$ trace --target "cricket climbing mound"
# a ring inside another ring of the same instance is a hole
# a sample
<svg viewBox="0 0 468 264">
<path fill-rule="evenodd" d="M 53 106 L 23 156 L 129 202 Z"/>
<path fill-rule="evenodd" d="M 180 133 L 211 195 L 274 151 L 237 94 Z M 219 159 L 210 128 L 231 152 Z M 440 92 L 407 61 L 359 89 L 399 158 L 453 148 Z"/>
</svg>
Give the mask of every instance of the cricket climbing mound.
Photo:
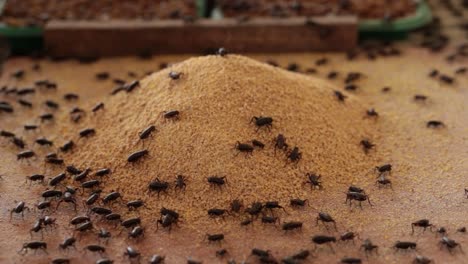
<svg viewBox="0 0 468 264">
<path fill-rule="evenodd" d="M 312 192 L 304 183 L 306 172 L 313 172 L 321 175 L 325 193 L 337 182 L 346 182 L 347 178 L 362 175 L 374 165 L 359 144 L 360 140 L 374 135 L 373 123 L 364 118 L 366 108 L 357 97 L 348 94 L 344 103 L 336 99 L 334 92 L 337 88 L 323 80 L 287 71 L 238 55 L 196 57 L 190 59 L 153 74 L 141 80 L 141 85 L 130 93 L 122 92 L 105 99 L 105 110 L 84 121 L 83 125 L 96 128 L 96 135 L 78 142 L 87 147 L 81 147 L 69 157 L 76 166 L 97 168 L 108 167 L 114 171 L 103 183 L 104 191 L 119 190 L 126 200 L 141 198 L 148 204 L 140 213 L 156 218 L 155 212 L 163 206 L 181 211 L 187 222 L 196 223 L 197 219 L 207 218 L 206 210 L 210 208 L 228 208 L 231 199 L 240 198 L 246 204 L 256 201 L 277 200 L 284 204 L 288 203 L 290 198 L 305 197 Z M 297 146 L 302 154 L 302 159 L 295 163 L 288 162 L 285 151 L 274 149 L 274 139 L 279 134 L 283 134 L 290 149 Z M 265 149 L 255 148 L 252 154 L 238 153 L 235 147 L 236 142 L 249 143 L 254 139 L 265 143 Z M 148 194 L 148 184 L 156 178 L 170 183 L 168 193 Z M 264 127 L 258 129 L 250 122 L 253 116 L 266 116 L 274 118 L 271 129 Z M 227 184 L 221 188 L 210 187 L 207 181 L 208 176 L 226 176 Z M 146 148 L 150 154 L 137 162 L 129 164 L 126 159 L 131 153 Z M 176 190 L 174 185 L 175 175 L 185 175 L 187 186 L 184 191 Z M 144 141 L 139 141 L 139 133 L 150 125 L 155 125 L 157 130 Z M 165 120 L 161 113 L 172 110 L 180 111 L 179 120 Z M 169 77 L 170 71 L 181 72 L 180 78 L 175 80 Z"/>
</svg>

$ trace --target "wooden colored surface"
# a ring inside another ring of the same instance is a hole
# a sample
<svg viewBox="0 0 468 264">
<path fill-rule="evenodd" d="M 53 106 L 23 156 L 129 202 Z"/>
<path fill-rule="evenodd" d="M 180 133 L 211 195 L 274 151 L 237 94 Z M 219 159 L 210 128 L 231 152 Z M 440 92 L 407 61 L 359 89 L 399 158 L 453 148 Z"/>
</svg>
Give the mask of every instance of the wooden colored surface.
<svg viewBox="0 0 468 264">
<path fill-rule="evenodd" d="M 240 23 L 234 19 L 227 19 L 216 21 L 204 19 L 189 23 L 178 21 L 132 22 L 114 21 L 108 23 L 84 22 L 66 22 L 52 21 L 45 27 L 45 45 L 49 53 L 56 56 L 109 56 L 128 55 L 146 52 L 158 54 L 179 53 L 202 53 L 208 50 L 223 46 L 228 47 L 234 52 L 273 52 L 344 51 L 353 49 L 357 42 L 357 20 L 353 17 L 325 17 L 321 18 L 292 18 L 283 20 L 263 18 L 253 19 Z"/>
<path fill-rule="evenodd" d="M 371 62 L 363 58 L 349 63 L 342 54 L 311 54 L 253 55 L 259 60 L 274 59 L 284 66 L 293 61 L 304 67 L 314 67 L 314 61 L 324 56 L 330 59 L 330 64 L 317 68 L 320 76 L 326 76 L 330 70 L 337 70 L 340 76 L 337 84 L 342 83 L 344 72 L 359 71 L 366 73 L 366 78 L 357 82 L 360 87 L 356 94 L 380 113 L 379 125 L 382 133 L 376 141 L 377 149 L 376 155 L 382 157 L 381 163 L 389 162 L 394 165 L 393 180 L 393 189 L 380 189 L 374 186 L 374 176 L 350 175 L 335 184 L 344 191 L 349 184 L 357 184 L 367 189 L 375 206 L 351 209 L 343 203 L 345 195 L 335 194 L 333 199 L 320 204 L 313 201 L 324 200 L 320 191 L 311 191 L 309 197 L 310 207 L 301 212 L 293 212 L 307 220 L 303 232 L 287 235 L 273 228 L 265 228 L 259 225 L 249 229 L 231 230 L 224 245 L 237 260 L 246 259 L 249 248 L 256 247 L 271 249 L 274 255 L 281 256 L 292 253 L 301 248 L 314 248 L 310 241 L 310 235 L 328 232 L 320 227 L 315 227 L 314 218 L 317 210 L 326 210 L 336 217 L 339 231 L 344 232 L 346 227 L 359 233 L 362 238 L 370 238 L 381 247 L 378 255 L 368 257 L 370 263 L 409 263 L 416 253 L 395 253 L 391 246 L 397 240 L 416 240 L 420 249 L 417 253 L 431 257 L 438 263 L 464 263 L 465 255 L 457 253 L 453 254 L 439 249 L 437 236 L 431 232 L 411 234 L 410 223 L 421 218 L 429 218 L 435 225 L 447 227 L 450 237 L 465 245 L 468 239 L 464 234 L 454 232 L 459 227 L 467 225 L 468 200 L 463 196 L 463 188 L 466 187 L 468 114 L 466 105 L 468 94 L 466 78 L 458 78 L 455 86 L 447 86 L 427 77 L 429 70 L 436 68 L 443 72 L 452 73 L 460 64 L 449 65 L 438 56 L 405 43 L 402 57 L 381 59 Z M 89 108 L 108 94 L 113 86 L 110 82 L 99 83 L 93 78 L 96 72 L 107 70 L 114 76 L 124 78 L 128 70 L 136 72 L 141 76 L 144 72 L 157 68 L 159 63 L 181 61 L 182 57 L 161 56 L 152 60 L 142 61 L 132 58 L 109 59 L 88 65 L 81 65 L 76 62 L 53 63 L 42 60 L 42 72 L 28 74 L 21 86 L 50 75 L 61 85 L 58 93 L 47 94 L 47 98 L 59 98 L 62 93 L 72 91 L 81 94 L 80 106 Z M 8 209 L 15 205 L 14 200 L 24 200 L 30 205 L 36 202 L 39 188 L 24 184 L 24 176 L 35 172 L 36 168 L 17 162 L 11 152 L 14 148 L 4 142 L 2 146 L 2 160 L 0 168 L 4 176 L 0 183 L 1 195 L 0 205 L 2 209 L 0 230 L 4 237 L 0 245 L 2 250 L 1 261 L 11 263 L 29 260 L 45 264 L 49 258 L 60 256 L 55 249 L 49 249 L 53 253 L 48 256 L 40 254 L 21 257 L 15 253 L 30 236 L 28 231 L 34 220 L 31 214 L 27 213 L 24 221 L 16 217 L 10 223 Z M 180 263 L 189 256 L 211 263 L 215 262 L 214 253 L 220 246 L 206 244 L 201 234 L 185 233 L 183 227 L 170 233 L 165 232 L 147 233 L 145 240 L 139 243 L 125 241 L 124 235 L 112 239 L 108 246 L 108 253 L 119 261 L 123 261 L 122 252 L 127 244 L 135 245 L 146 256 L 154 253 L 167 254 L 168 263 Z M 343 256 L 366 257 L 356 246 L 339 244 L 335 246 L 336 255 L 325 249 L 317 251 L 315 261 L 333 263 Z M 12 130 L 27 121 L 32 121 L 39 111 L 34 111 L 14 119 L 2 118 L 2 128 Z M 77 263 L 87 263 L 99 257 L 93 254 L 83 254 L 82 247 L 93 240 L 85 239 L 79 242 L 78 252 L 71 251 L 68 255 Z M 64 236 L 71 234 L 71 229 L 62 224 L 59 229 L 45 233 L 46 241 L 54 248 Z M 4 76 L 18 68 L 31 68 L 32 60 L 19 58 L 8 61 Z M 425 122 L 429 119 L 442 119 L 448 127 L 442 130 L 426 129 Z M 421 105 L 413 102 L 412 98 L 415 93 L 429 95 L 429 102 Z M 60 223 L 65 223 L 75 214 L 70 208 L 69 213 L 58 216 Z M 382 94 L 380 89 L 385 86 L 393 88 L 389 94 Z M 51 127 L 46 126 L 40 134 L 46 133 Z"/>
<path fill-rule="evenodd" d="M 357 207 L 349 208 L 344 202 L 345 194 L 337 193 L 325 196 L 319 191 L 311 191 L 308 197 L 311 205 L 300 212 L 286 208 L 291 215 L 282 217 L 302 217 L 306 223 L 302 232 L 287 234 L 273 228 L 264 227 L 259 224 L 247 229 L 240 228 L 227 232 L 226 241 L 222 244 L 238 262 L 248 257 L 248 251 L 254 247 L 270 249 L 273 255 L 280 257 L 294 253 L 301 248 L 313 249 L 310 236 L 328 232 L 322 227 L 316 227 L 314 221 L 317 210 L 326 210 L 336 218 L 339 232 L 329 231 L 336 236 L 348 229 L 359 233 L 362 239 L 369 238 L 380 247 L 378 253 L 367 258 L 359 248 L 362 241 L 357 240 L 356 245 L 341 243 L 334 245 L 336 255 L 324 247 L 314 253 L 317 257 L 303 263 L 336 263 L 344 256 L 362 257 L 365 263 L 411 263 L 416 254 L 428 256 L 438 263 L 466 263 L 466 254 L 456 251 L 451 254 L 437 245 L 440 237 L 428 231 L 424 233 L 417 229 L 412 236 L 410 222 L 426 217 L 438 227 L 447 227 L 449 237 L 459 242 L 466 252 L 468 235 L 456 232 L 457 227 L 468 226 L 468 201 L 462 190 L 467 187 L 468 155 L 468 79 L 466 75 L 456 75 L 455 85 L 447 85 L 427 76 L 433 68 L 453 76 L 456 69 L 468 63 L 466 59 L 448 64 L 444 58 L 452 52 L 456 46 L 462 43 L 465 35 L 454 26 L 447 29 L 452 39 L 452 44 L 442 54 L 435 54 L 415 46 L 420 41 L 416 38 L 397 46 L 404 52 L 401 57 L 379 58 L 372 62 L 361 56 L 350 63 L 342 53 L 253 54 L 249 55 L 261 61 L 273 59 L 284 67 L 293 62 L 299 64 L 301 69 L 312 67 L 317 69 L 317 75 L 325 78 L 331 70 L 338 71 L 338 78 L 332 82 L 341 87 L 346 73 L 352 71 L 365 72 L 365 78 L 356 82 L 359 87 L 355 93 L 361 100 L 377 110 L 380 115 L 378 122 L 380 136 L 374 140 L 378 147 L 373 155 L 379 156 L 379 164 L 388 162 L 394 164 L 394 171 L 392 175 L 393 189 L 380 189 L 374 185 L 376 178 L 372 175 L 350 175 L 333 184 L 336 188 L 345 191 L 349 184 L 360 185 L 368 191 L 374 206 L 363 205 L 362 210 Z M 53 257 L 68 256 L 75 263 L 93 263 L 99 255 L 83 252 L 82 248 L 96 239 L 83 239 L 77 244 L 78 251 L 59 253 L 56 248 L 63 238 L 73 232 L 65 223 L 75 214 L 70 207 L 57 216 L 61 227 L 43 234 L 49 245 L 50 254 L 29 254 L 23 257 L 16 254 L 23 242 L 31 240 L 29 231 L 34 221 L 34 213 L 25 213 L 25 220 L 15 217 L 10 223 L 8 210 L 21 200 L 32 206 L 36 201 L 40 188 L 24 184 L 24 176 L 36 172 L 37 168 L 25 162 L 19 163 L 14 155 L 16 148 L 2 139 L 0 143 L 0 173 L 4 174 L 0 182 L 0 253 L 0 263 L 48 263 Z M 178 62 L 191 55 L 176 56 L 159 56 L 149 60 L 141 60 L 131 57 L 100 60 L 93 64 L 83 65 L 73 61 L 57 62 L 39 61 L 43 69 L 37 73 L 29 71 L 34 62 L 26 58 L 11 59 L 5 65 L 1 83 L 13 86 L 30 86 L 36 79 L 50 78 L 59 84 L 59 91 L 44 94 L 35 99 L 40 102 L 48 98 L 59 100 L 65 92 L 77 92 L 82 98 L 75 104 L 88 109 L 107 96 L 114 86 L 111 81 L 97 82 L 94 76 L 96 72 L 107 71 L 113 76 L 129 80 L 134 79 L 126 76 L 128 71 L 136 72 L 140 78 L 148 71 L 157 70 L 161 62 Z M 124 240 L 126 234 L 119 235 L 109 226 L 115 237 L 107 244 L 108 254 L 119 263 L 127 263 L 122 255 L 126 245 L 132 245 L 144 254 L 143 264 L 151 253 L 167 255 L 167 263 L 182 263 L 190 256 L 208 263 L 226 263 L 216 260 L 213 253 L 222 247 L 215 244 L 210 245 L 203 241 L 204 229 L 197 233 L 189 232 L 181 225 L 181 229 L 175 229 L 171 232 L 147 232 L 145 240 L 138 242 Z M 31 112 L 24 111 L 13 118 L 0 117 L 1 128 L 20 133 L 23 123 L 37 122 L 36 116 L 47 109 L 38 107 Z M 395 252 L 391 247 L 396 240 L 417 241 L 419 252 Z M 430 119 L 441 119 L 448 127 L 438 130 L 426 129 L 425 122 Z M 28 70 L 23 82 L 16 83 L 8 77 L 10 73 L 20 68 Z M 29 140 L 53 130 L 53 126 L 44 126 L 40 133 L 23 136 Z M 415 94 L 428 95 L 428 101 L 422 104 L 412 101 Z M 329 64 L 317 67 L 314 62 L 323 57 L 329 58 Z M 392 87 L 390 93 L 381 93 L 384 86 Z M 215 225 L 223 225 L 222 221 L 213 220 Z M 256 263 L 250 258 L 250 263 Z"/>
</svg>

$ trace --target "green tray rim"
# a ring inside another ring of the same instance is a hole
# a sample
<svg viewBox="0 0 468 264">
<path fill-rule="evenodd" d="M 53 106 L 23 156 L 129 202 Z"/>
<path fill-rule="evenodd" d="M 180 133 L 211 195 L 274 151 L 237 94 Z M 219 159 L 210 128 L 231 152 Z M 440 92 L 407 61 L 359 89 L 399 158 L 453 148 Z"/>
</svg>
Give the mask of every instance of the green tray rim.
<svg viewBox="0 0 468 264">
<path fill-rule="evenodd" d="M 196 0 L 196 1 L 197 15 L 198 18 L 204 18 L 205 11 L 206 7 L 206 1 L 204 0 Z"/>
<path fill-rule="evenodd" d="M 425 25 L 432 21 L 432 14 L 431 10 L 426 1 L 423 0 L 419 2 L 416 12 L 413 15 L 398 19 L 391 22 L 386 22 L 380 19 L 373 19 L 363 20 L 358 23 L 358 28 L 359 32 L 407 32 L 416 29 Z"/>
<path fill-rule="evenodd" d="M 25 38 L 34 37 L 41 37 L 43 34 L 43 29 L 40 27 L 15 27 L 9 26 L 3 23 L 0 23 L 0 36 L 6 37 L 8 38 L 27 37 Z"/>
</svg>

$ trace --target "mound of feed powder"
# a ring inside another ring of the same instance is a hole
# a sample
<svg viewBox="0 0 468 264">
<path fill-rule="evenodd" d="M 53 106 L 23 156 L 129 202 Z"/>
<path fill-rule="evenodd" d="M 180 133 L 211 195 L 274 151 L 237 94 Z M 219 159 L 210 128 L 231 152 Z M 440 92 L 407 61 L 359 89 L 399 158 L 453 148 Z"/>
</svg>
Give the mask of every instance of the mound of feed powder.
<svg viewBox="0 0 468 264">
<path fill-rule="evenodd" d="M 96 134 L 79 142 L 79 148 L 66 159 L 79 168 L 111 168 L 112 174 L 103 178 L 103 192 L 119 191 L 125 200 L 142 199 L 147 205 L 139 211 L 142 218 L 155 223 L 161 207 L 174 209 L 183 216 L 183 225 L 197 229 L 204 226 L 209 219 L 207 210 L 212 208 L 229 209 L 231 200 L 240 199 L 246 207 L 253 202 L 273 200 L 288 205 L 290 198 L 307 198 L 313 191 L 307 183 L 306 173 L 314 173 L 321 176 L 324 193 L 334 190 L 335 184 L 353 182 L 352 178 L 361 176 L 375 165 L 370 156 L 365 154 L 359 143 L 362 139 L 371 137 L 376 133 L 373 122 L 365 117 L 366 108 L 356 96 L 345 94 L 344 101 L 338 100 L 333 86 L 325 81 L 291 72 L 238 55 L 217 56 L 213 55 L 189 59 L 140 80 L 140 86 L 129 93 L 122 92 L 110 97 L 105 102 L 105 109 L 84 120 L 81 126 L 95 129 Z M 157 179 L 169 183 L 168 191 L 157 193 L 148 189 L 149 184 Z M 251 145 L 253 139 L 264 143 L 264 148 L 254 146 L 251 153 L 241 152 L 235 147 L 238 142 Z M 141 150 L 148 150 L 148 154 L 136 162 L 128 163 L 128 155 Z M 271 127 L 266 126 L 258 127 L 252 117 L 272 117 Z M 212 176 L 225 177 L 226 183 L 220 187 L 209 184 L 207 179 Z M 157 129 L 146 140 L 140 140 L 139 135 L 143 130 L 153 124 Z M 284 135 L 288 149 L 274 148 L 278 134 Z M 175 189 L 176 175 L 184 175 L 186 182 L 186 189 Z M 294 161 L 287 157 L 296 146 L 301 157 Z M 165 112 L 179 110 L 178 118 L 165 118 Z"/>
</svg>

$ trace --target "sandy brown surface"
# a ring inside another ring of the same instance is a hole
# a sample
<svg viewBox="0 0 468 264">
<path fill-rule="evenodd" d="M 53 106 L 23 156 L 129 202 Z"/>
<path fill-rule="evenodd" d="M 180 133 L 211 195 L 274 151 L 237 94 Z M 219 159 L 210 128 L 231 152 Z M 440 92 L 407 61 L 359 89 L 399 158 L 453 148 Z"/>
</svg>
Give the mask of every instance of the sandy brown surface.
<svg viewBox="0 0 468 264">
<path fill-rule="evenodd" d="M 374 184 L 374 175 L 361 174 L 337 176 L 336 189 L 344 191 L 349 184 L 356 184 L 366 189 L 375 205 L 371 208 L 365 205 L 363 211 L 357 208 L 351 209 L 343 203 L 344 196 L 341 192 L 315 191 L 307 192 L 306 196 L 311 203 L 310 207 L 298 212 L 287 207 L 289 215 L 280 215 L 286 219 L 301 219 L 306 223 L 301 233 L 285 234 L 271 227 L 264 227 L 259 223 L 245 230 L 238 228 L 225 232 L 226 240 L 223 244 L 234 258 L 241 260 L 248 256 L 248 250 L 253 247 L 269 248 L 275 256 L 284 256 L 303 248 L 313 249 L 310 239 L 311 235 L 328 232 L 312 223 L 317 210 L 327 211 L 336 218 L 340 232 L 350 230 L 358 232 L 362 238 L 371 238 L 380 248 L 379 255 L 368 258 L 371 263 L 391 263 L 410 262 L 415 253 L 397 254 L 390 248 L 396 239 L 418 241 L 419 253 L 433 258 L 439 263 L 463 263 L 464 255 L 448 253 L 439 249 L 436 236 L 430 233 L 410 235 L 410 222 L 422 218 L 428 218 L 435 224 L 446 227 L 451 237 L 464 244 L 466 240 L 465 235 L 454 232 L 457 228 L 466 225 L 467 201 L 463 194 L 466 180 L 467 162 L 467 149 L 466 134 L 468 126 L 466 78 L 458 77 L 455 85 L 449 86 L 428 78 L 427 73 L 433 68 L 451 74 L 459 65 L 449 65 L 438 57 L 420 49 L 405 47 L 403 57 L 376 60 L 372 63 L 363 58 L 353 62 L 347 62 L 342 55 L 326 55 L 331 60 L 327 66 L 318 67 L 320 77 L 332 69 L 344 73 L 350 71 L 364 71 L 368 77 L 357 82 L 360 88 L 356 93 L 357 97 L 376 109 L 381 115 L 377 123 L 381 134 L 375 141 L 377 146 L 376 156 L 380 157 L 376 164 L 391 162 L 394 166 L 393 189 L 379 189 Z M 34 221 L 34 213 L 26 213 L 25 221 L 15 218 L 10 224 L 8 209 L 15 205 L 14 200 L 26 201 L 30 205 L 37 203 L 37 195 L 43 187 L 28 187 L 24 183 L 24 176 L 36 172 L 35 161 L 30 164 L 16 162 L 14 154 L 18 151 L 8 143 L 3 142 L 1 171 L 4 175 L 1 183 L 2 195 L 2 235 L 12 238 L 2 242 L 2 251 L 13 253 L 1 255 L 4 262 L 41 261 L 46 262 L 48 258 L 61 255 L 54 248 L 65 235 L 72 233 L 65 223 L 74 213 L 71 208 L 64 206 L 63 215 L 57 215 L 62 227 L 45 235 L 46 240 L 50 246 L 50 255 L 30 255 L 21 257 L 14 253 L 24 241 L 31 240 L 27 231 Z M 79 105 L 90 107 L 107 95 L 113 86 L 109 82 L 98 85 L 94 78 L 95 72 L 106 69 L 114 76 L 124 76 L 128 69 L 139 73 L 159 67 L 159 62 L 176 61 L 182 58 L 161 57 L 150 61 L 138 61 L 132 58 L 102 60 L 92 65 L 80 65 L 74 62 L 41 62 L 42 70 L 40 74 L 28 73 L 23 85 L 42 76 L 50 76 L 61 85 L 58 92 L 37 96 L 35 101 L 40 102 L 40 98 L 58 97 L 66 91 L 75 91 L 81 95 Z M 197 232 L 188 232 L 184 224 L 170 233 L 148 231 L 144 242 L 133 244 L 147 256 L 154 253 L 166 254 L 169 263 L 179 263 L 189 256 L 209 262 L 214 262 L 214 252 L 220 246 L 207 244 L 203 239 L 204 232 L 216 231 L 226 223 L 213 219 L 213 225 Z M 333 254 L 327 250 L 319 250 L 316 261 L 330 261 L 345 256 L 364 256 L 357 246 L 339 244 L 335 246 L 337 253 Z M 23 111 L 14 118 L 2 117 L 2 128 L 18 132 L 23 120 L 35 121 L 42 108 L 38 106 L 29 113 Z M 294 61 L 304 67 L 313 65 L 314 61 L 324 55 L 302 54 L 274 56 L 282 66 Z M 127 243 L 122 237 L 112 239 L 109 243 L 108 254 L 117 260 L 122 261 L 121 253 Z M 6 73 L 33 65 L 28 59 L 14 59 L 7 62 Z M 437 130 L 427 129 L 424 123 L 430 119 L 442 119 L 447 125 L 446 129 Z M 68 256 L 75 260 L 80 256 L 85 263 L 94 260 L 98 257 L 90 253 L 83 255 L 71 251 Z M 413 102 L 412 98 L 415 93 L 429 95 L 429 101 L 423 105 Z M 54 125 L 48 125 L 37 136 L 54 130 Z M 389 86 L 393 89 L 387 94 L 381 93 L 382 86 Z M 79 243 L 79 250 L 88 243 L 86 238 Z M 273 57 L 268 55 L 255 55 L 260 60 Z M 30 141 L 37 135 L 23 136 Z M 54 175 L 53 171 L 48 171 L 47 175 Z M 125 69 L 121 66 L 132 65 Z M 227 223 L 234 221 L 228 218 Z"/>
<path fill-rule="evenodd" d="M 215 251 L 224 246 L 231 254 L 221 262 L 233 258 L 240 262 L 248 257 L 250 249 L 254 247 L 270 249 L 273 255 L 279 258 L 292 254 L 301 249 L 314 249 L 309 237 L 318 234 L 339 234 L 347 230 L 357 232 L 362 239 L 369 238 L 380 247 L 379 254 L 367 257 L 359 248 L 361 241 L 357 240 L 356 245 L 341 243 L 334 245 L 335 255 L 326 246 L 314 253 L 315 257 L 303 263 L 335 263 L 344 256 L 362 257 L 366 263 L 410 263 L 417 253 L 431 258 L 437 263 L 465 263 L 466 255 L 456 251 L 453 255 L 438 247 L 439 236 L 430 232 L 421 233 L 419 229 L 412 236 L 410 222 L 426 217 L 438 227 L 446 227 L 450 238 L 455 239 L 466 249 L 468 237 L 455 229 L 467 225 L 468 201 L 462 191 L 467 187 L 468 155 L 468 80 L 467 75 L 456 75 L 455 85 L 448 85 L 427 77 L 428 73 L 434 68 L 453 77 L 456 68 L 468 64 L 466 60 L 449 64 L 443 59 L 460 41 L 453 41 L 447 52 L 435 55 L 408 42 L 397 45 L 404 52 L 401 57 L 380 58 L 372 62 L 363 57 L 351 62 L 342 54 L 316 54 L 250 55 L 261 62 L 272 58 L 284 67 L 293 61 L 303 68 L 314 67 L 318 70 L 317 76 L 325 78 L 330 70 L 339 71 L 338 79 L 330 82 L 342 88 L 346 72 L 359 71 L 367 75 L 356 83 L 359 87 L 353 96 L 367 107 L 374 107 L 381 115 L 375 124 L 378 132 L 373 139 L 377 146 L 376 151 L 370 154 L 376 165 L 390 163 L 395 167 L 392 175 L 393 189 L 379 189 L 375 184 L 375 176 L 367 170 L 360 173 L 334 176 L 334 184 L 324 179 L 324 191 L 301 189 L 301 194 L 310 200 L 310 206 L 298 211 L 286 206 L 287 213 L 277 212 L 282 220 L 302 220 L 305 224 L 302 231 L 285 234 L 280 230 L 257 222 L 247 229 L 236 226 L 238 218 L 228 217 L 224 220 L 211 220 L 207 226 L 195 232 L 189 224 L 184 223 L 170 232 L 154 230 L 154 222 L 145 222 L 146 238 L 140 242 L 125 240 L 126 234 L 117 235 L 119 231 L 103 223 L 97 224 L 108 229 L 115 235 L 107 245 L 108 255 L 118 263 L 127 261 L 122 255 L 126 245 L 133 245 L 142 252 L 145 261 L 152 254 L 166 254 L 167 263 L 183 263 L 188 256 L 206 263 L 217 263 L 222 261 L 215 258 Z M 59 84 L 58 92 L 43 92 L 30 98 L 37 104 L 32 110 L 19 110 L 12 116 L 0 115 L 1 128 L 19 134 L 29 143 L 43 134 L 61 143 L 64 138 L 55 132 L 59 124 L 42 125 L 41 131 L 28 134 L 23 132 L 21 126 L 26 123 L 39 123 L 37 116 L 48 110 L 40 104 L 47 98 L 55 98 L 65 110 L 75 105 L 88 109 L 106 98 L 114 86 L 111 81 L 97 82 L 94 77 L 95 72 L 108 71 L 113 76 L 129 80 L 134 79 L 126 76 L 128 71 L 136 72 L 140 78 L 148 71 L 158 70 L 160 62 L 178 62 L 192 56 L 162 56 L 147 60 L 128 58 L 105 59 L 93 64 L 83 65 L 73 61 L 58 62 L 40 61 L 43 70 L 37 73 L 31 72 L 32 60 L 25 58 L 10 59 L 5 66 L 1 84 L 16 85 L 8 75 L 19 68 L 27 69 L 26 78 L 17 85 L 21 87 L 31 85 L 36 79 L 49 78 Z M 31 208 L 38 200 L 38 195 L 45 187 L 24 184 L 24 176 L 41 171 L 48 176 L 57 174 L 60 169 L 44 168 L 40 161 L 17 162 L 15 155 L 19 150 L 6 140 L 1 139 L 0 186 L 0 234 L 1 263 L 47 263 L 53 258 L 66 255 L 75 263 L 91 263 L 99 258 L 96 254 L 82 252 L 83 247 L 98 240 L 94 235 L 84 236 L 77 245 L 78 251 L 60 252 L 56 249 L 64 237 L 73 234 L 67 222 L 76 213 L 66 204 L 53 216 L 58 218 L 59 227 L 43 235 L 49 246 L 49 255 L 31 253 L 23 257 L 15 253 L 24 242 L 32 240 L 28 231 L 35 220 L 35 212 L 25 212 L 25 219 L 16 216 L 9 222 L 9 209 L 15 206 L 15 201 L 25 201 Z M 374 206 L 363 205 L 362 210 L 357 207 L 348 208 L 344 203 L 346 189 L 351 183 L 361 186 L 369 193 Z M 315 226 L 314 219 L 318 211 L 326 211 L 337 219 L 338 232 Z M 396 240 L 407 240 L 418 242 L 418 252 L 396 253 L 391 247 Z M 206 232 L 223 232 L 226 238 L 222 245 L 208 244 L 203 237 Z M 82 97 L 75 103 L 64 103 L 61 97 L 65 92 L 76 92 Z M 426 120 L 441 119 L 447 126 L 443 129 L 427 129 Z M 415 94 L 428 95 L 428 102 L 420 104 L 412 101 Z M 315 61 L 325 56 L 331 61 L 326 66 L 315 66 Z M 42 157 L 52 149 L 33 147 Z M 380 91 L 385 85 L 392 88 L 387 94 Z M 224 226 L 233 226 L 229 231 Z M 284 206 L 288 200 L 281 200 Z M 41 239 L 36 234 L 33 239 Z"/>
</svg>

